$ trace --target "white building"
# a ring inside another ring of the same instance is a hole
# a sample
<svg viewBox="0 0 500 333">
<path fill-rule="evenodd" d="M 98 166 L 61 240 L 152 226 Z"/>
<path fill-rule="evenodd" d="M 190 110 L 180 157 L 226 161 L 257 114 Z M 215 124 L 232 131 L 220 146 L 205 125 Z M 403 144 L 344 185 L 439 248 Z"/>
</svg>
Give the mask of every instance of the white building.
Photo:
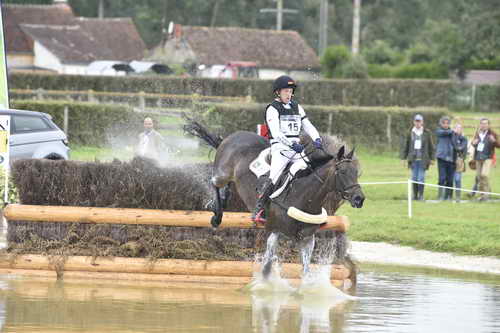
<svg viewBox="0 0 500 333">
<path fill-rule="evenodd" d="M 98 60 L 129 61 L 143 58 L 146 48 L 131 18 L 107 18 L 103 19 L 75 17 L 70 6 L 64 1 L 59 1 L 52 5 L 3 5 L 7 59 L 8 71 L 48 71 L 63 74 L 87 74 L 86 67 L 92 62 Z"/>
</svg>

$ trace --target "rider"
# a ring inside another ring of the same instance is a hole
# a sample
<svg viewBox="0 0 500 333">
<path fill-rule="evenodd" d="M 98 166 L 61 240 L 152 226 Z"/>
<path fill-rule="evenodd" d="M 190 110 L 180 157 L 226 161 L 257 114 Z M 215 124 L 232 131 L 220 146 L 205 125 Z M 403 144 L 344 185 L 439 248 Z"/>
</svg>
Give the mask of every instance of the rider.
<svg viewBox="0 0 500 333">
<path fill-rule="evenodd" d="M 307 117 L 304 110 L 299 104 L 292 100 L 294 92 L 297 86 L 294 80 L 288 76 L 284 75 L 277 78 L 273 84 L 273 91 L 276 97 L 274 101 L 266 107 L 265 114 L 265 120 L 269 130 L 272 157 L 271 164 L 270 175 L 261 188 L 258 194 L 258 200 L 252 216 L 252 221 L 265 224 L 266 220 L 264 214 L 265 206 L 283 170 L 291 160 L 300 158 L 297 154 L 303 153 L 304 147 L 300 142 L 299 136 L 302 128 L 311 137 L 316 148 L 322 148 L 322 140 L 318 132 Z"/>
</svg>

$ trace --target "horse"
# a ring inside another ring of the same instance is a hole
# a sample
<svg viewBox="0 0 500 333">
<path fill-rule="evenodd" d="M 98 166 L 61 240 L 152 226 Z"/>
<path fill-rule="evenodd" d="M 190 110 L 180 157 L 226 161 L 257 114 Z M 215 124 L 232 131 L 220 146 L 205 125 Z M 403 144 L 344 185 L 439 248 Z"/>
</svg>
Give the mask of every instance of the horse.
<svg viewBox="0 0 500 333">
<path fill-rule="evenodd" d="M 326 221 L 326 213 L 323 207 L 327 197 L 332 199 L 330 206 L 334 207 L 333 212 L 347 199 L 354 208 L 361 208 L 365 199 L 362 189 L 358 183 L 359 163 L 354 157 L 354 149 L 346 154 L 344 144 L 339 148 L 334 145 L 330 137 L 323 137 L 324 150 L 312 150 L 312 145 L 306 143 L 307 168 L 296 173 L 294 178 L 280 195 L 270 200 L 266 208 L 267 221 L 264 225 L 268 235 L 262 266 L 262 274 L 265 279 L 269 276 L 273 262 L 277 260 L 276 251 L 278 236 L 283 235 L 296 242 L 300 248 L 304 275 L 308 272 L 315 241 L 314 235 Z M 216 150 L 211 187 L 215 196 L 211 208 L 214 214 L 211 220 L 212 227 L 218 227 L 222 221 L 223 213 L 229 194 L 229 184 L 234 183 L 236 190 L 248 209 L 252 211 L 256 205 L 259 180 L 249 167 L 259 154 L 270 145 L 268 139 L 248 131 L 238 131 L 224 138 L 215 135 L 195 120 L 188 119 L 188 124 L 183 127 L 187 133 L 200 138 Z M 345 249 L 338 249 L 338 259 L 342 260 L 345 255 Z M 342 246 L 347 246 L 343 240 Z"/>
</svg>

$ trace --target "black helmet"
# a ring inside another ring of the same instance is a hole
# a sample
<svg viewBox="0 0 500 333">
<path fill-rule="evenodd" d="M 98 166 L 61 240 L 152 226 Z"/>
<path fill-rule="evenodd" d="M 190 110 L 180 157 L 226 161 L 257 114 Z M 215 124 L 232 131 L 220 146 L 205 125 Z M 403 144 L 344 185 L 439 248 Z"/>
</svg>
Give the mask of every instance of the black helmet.
<svg viewBox="0 0 500 333">
<path fill-rule="evenodd" d="M 281 76 L 276 79 L 275 80 L 273 84 L 273 91 L 275 92 L 278 90 L 287 88 L 291 88 L 295 90 L 297 86 L 295 82 L 291 77 L 284 75 L 282 76 Z"/>
</svg>

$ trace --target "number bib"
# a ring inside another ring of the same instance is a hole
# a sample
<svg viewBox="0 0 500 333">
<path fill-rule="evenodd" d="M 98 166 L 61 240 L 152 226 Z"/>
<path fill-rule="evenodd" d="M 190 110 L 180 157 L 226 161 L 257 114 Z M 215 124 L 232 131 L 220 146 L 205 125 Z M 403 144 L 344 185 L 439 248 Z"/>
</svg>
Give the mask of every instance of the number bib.
<svg viewBox="0 0 500 333">
<path fill-rule="evenodd" d="M 481 142 L 477 145 L 477 151 L 482 152 L 483 152 L 484 148 L 484 144 L 485 143 Z"/>
<path fill-rule="evenodd" d="M 417 140 L 415 140 L 414 143 L 414 149 L 417 150 L 421 149 L 422 145 L 422 141 L 419 139 Z"/>
<path fill-rule="evenodd" d="M 300 115 L 281 115 L 280 118 L 280 129 L 283 134 L 287 136 L 297 136 L 300 134 L 301 126 L 301 119 Z"/>
</svg>

